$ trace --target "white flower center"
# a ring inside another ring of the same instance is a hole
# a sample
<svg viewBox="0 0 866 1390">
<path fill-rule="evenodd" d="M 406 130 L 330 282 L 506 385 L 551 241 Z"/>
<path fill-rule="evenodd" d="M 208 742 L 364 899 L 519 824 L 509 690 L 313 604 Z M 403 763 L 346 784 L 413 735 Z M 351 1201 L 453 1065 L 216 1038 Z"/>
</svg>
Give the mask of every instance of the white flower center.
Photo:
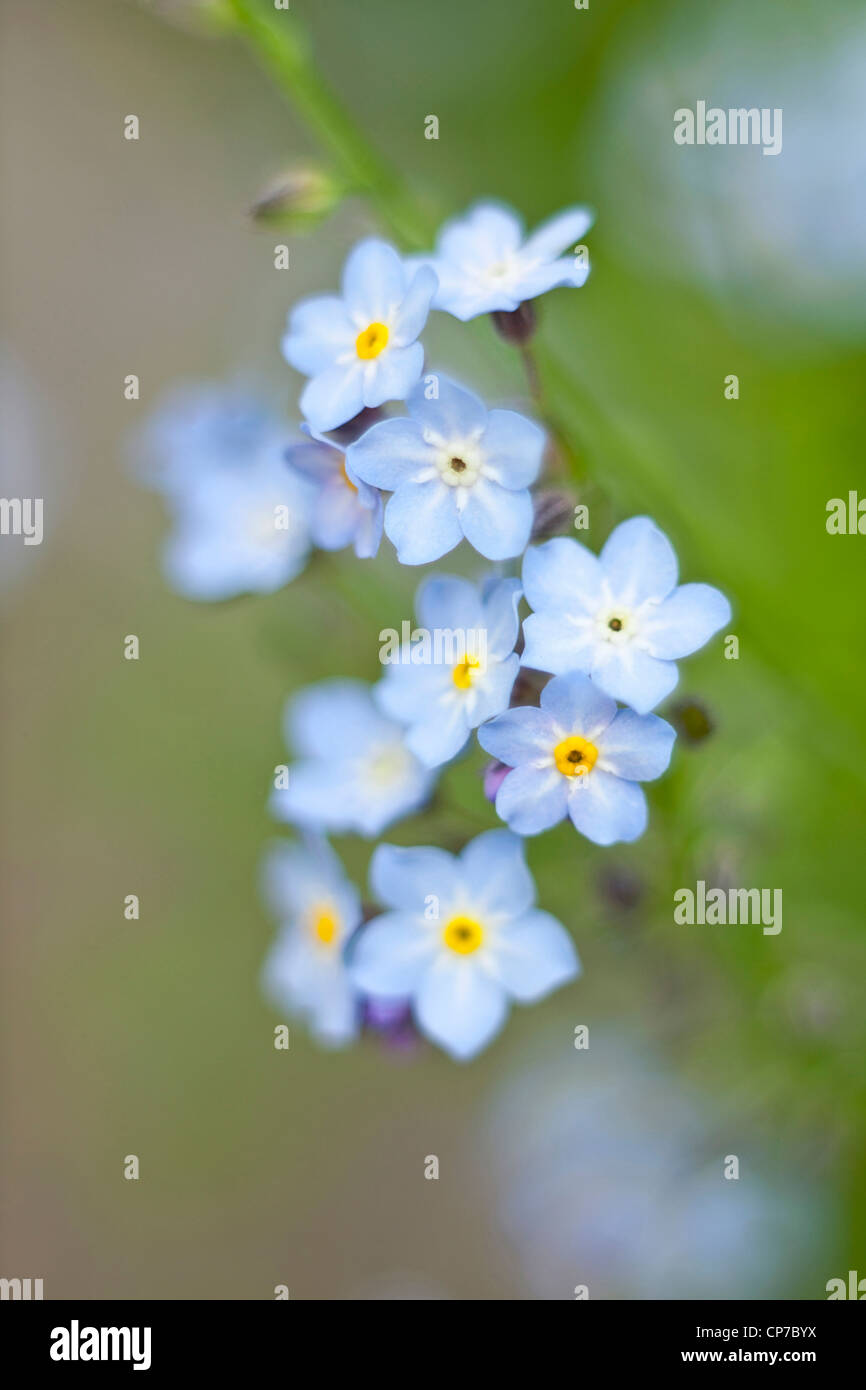
<svg viewBox="0 0 866 1390">
<path fill-rule="evenodd" d="M 375 749 L 365 761 L 364 776 L 377 789 L 390 788 L 400 783 L 408 774 L 411 764 L 411 756 L 406 748 L 400 743 L 383 744 Z"/>
<path fill-rule="evenodd" d="M 444 445 L 436 457 L 436 466 L 441 480 L 449 487 L 470 487 L 476 482 L 482 471 L 482 459 L 475 445 L 465 442 Z"/>
</svg>

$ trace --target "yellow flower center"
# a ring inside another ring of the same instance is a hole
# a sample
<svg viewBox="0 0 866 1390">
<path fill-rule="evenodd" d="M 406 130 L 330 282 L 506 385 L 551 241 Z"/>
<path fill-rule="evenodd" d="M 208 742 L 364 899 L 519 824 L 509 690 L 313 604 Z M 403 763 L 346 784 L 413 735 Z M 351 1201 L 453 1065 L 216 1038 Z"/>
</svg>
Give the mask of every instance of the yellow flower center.
<svg viewBox="0 0 866 1390">
<path fill-rule="evenodd" d="M 389 338 L 389 329 L 383 322 L 373 322 L 356 337 L 356 350 L 358 357 L 364 360 L 370 360 L 378 357 L 387 345 Z"/>
<path fill-rule="evenodd" d="M 598 757 L 598 749 L 591 743 L 582 737 L 574 735 L 563 740 L 555 747 L 553 756 L 558 770 L 566 776 L 586 776 L 594 765 Z"/>
<path fill-rule="evenodd" d="M 472 919 L 461 917 L 454 917 L 446 926 L 443 933 L 443 939 L 446 946 L 457 954 L 466 955 L 470 954 L 478 949 L 482 942 L 484 934 L 482 926 Z"/>
<path fill-rule="evenodd" d="M 338 922 L 336 917 L 329 908 L 315 908 L 312 914 L 312 933 L 316 940 L 323 945 L 330 946 L 334 943 L 338 929 Z"/>
<path fill-rule="evenodd" d="M 357 488 L 347 473 L 346 462 L 344 457 L 341 466 L 342 478 L 345 483 L 353 492 L 357 492 Z"/>
<path fill-rule="evenodd" d="M 453 681 L 456 687 L 461 690 L 466 690 L 471 687 L 473 678 L 472 673 L 480 668 L 480 661 L 472 657 L 467 656 L 464 660 L 456 665 L 453 672 Z"/>
</svg>

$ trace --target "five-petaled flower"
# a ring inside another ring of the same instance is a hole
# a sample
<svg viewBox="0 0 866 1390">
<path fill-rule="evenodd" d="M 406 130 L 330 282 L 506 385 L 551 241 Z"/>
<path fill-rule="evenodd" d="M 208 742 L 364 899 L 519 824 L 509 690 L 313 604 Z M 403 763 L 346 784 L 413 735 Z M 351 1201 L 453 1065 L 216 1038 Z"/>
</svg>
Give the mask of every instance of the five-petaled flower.
<svg viewBox="0 0 866 1390">
<path fill-rule="evenodd" d="M 235 467 L 191 474 L 184 488 L 167 496 L 176 526 L 166 545 L 163 564 L 170 583 L 185 597 L 208 601 L 221 600 L 247 593 L 271 593 L 281 588 L 304 567 L 310 546 L 307 518 L 309 494 L 303 483 L 285 469 L 281 443 Z"/>
<path fill-rule="evenodd" d="M 551 915 L 534 907 L 535 891 L 520 839 L 505 830 L 485 832 L 469 843 L 458 858 L 434 847 L 402 848 L 380 844 L 371 861 L 371 886 L 388 910 L 363 928 L 349 951 L 350 970 L 357 987 L 376 996 L 412 999 L 414 1016 L 420 1031 L 459 1060 L 469 1059 L 490 1042 L 503 1025 L 511 1001 L 534 1003 L 579 973 L 580 964 L 569 934 Z"/>
<path fill-rule="evenodd" d="M 358 243 L 349 256 L 343 270 L 342 297 L 322 296 L 302 301 L 292 310 L 282 348 L 288 363 L 310 378 L 299 400 L 302 412 L 315 430 L 326 433 L 355 417 L 364 408 L 374 408 L 390 400 L 404 400 L 423 368 L 423 347 L 416 341 L 424 327 L 436 284 L 435 274 L 427 267 L 409 271 L 393 247 L 375 238 Z"/>
<path fill-rule="evenodd" d="M 376 554 L 381 540 L 383 517 L 383 500 L 379 491 L 349 474 L 344 450 L 324 437 L 307 430 L 313 437 L 306 442 L 294 444 L 286 450 L 285 457 L 290 469 L 310 485 L 309 523 L 313 543 L 323 550 L 340 550 L 352 543 L 358 558 L 370 558 Z"/>
<path fill-rule="evenodd" d="M 635 517 L 616 527 L 598 557 L 572 538 L 556 538 L 526 553 L 523 568 L 524 593 L 534 612 L 524 621 L 525 649 L 521 660 L 526 666 L 560 675 L 573 671 L 587 672 L 602 690 L 643 714 L 655 707 L 678 683 L 676 660 L 698 650 L 731 619 L 730 603 L 719 590 L 698 582 L 677 587 L 678 561 L 669 540 L 648 517 Z"/>
<path fill-rule="evenodd" d="M 507 707 L 520 662 L 513 650 L 520 626 L 517 611 L 521 591 L 518 579 L 488 580 L 480 590 L 466 580 L 451 576 L 433 576 L 421 585 L 416 596 L 416 610 L 423 636 L 428 640 L 429 650 L 402 647 L 394 663 L 386 666 L 386 675 L 373 691 L 379 705 L 391 717 L 407 725 L 406 744 L 426 765 L 437 766 L 455 756 L 465 744 L 472 729 Z M 415 663 L 419 651 L 430 659 Z"/>
<path fill-rule="evenodd" d="M 527 238 L 520 219 L 511 209 L 495 203 L 482 203 L 444 225 L 433 255 L 409 258 L 409 266 L 430 266 L 439 280 L 432 307 L 446 311 L 464 321 L 488 312 L 515 310 L 522 303 L 558 286 L 582 287 L 589 273 L 588 257 L 563 254 L 572 249 L 592 224 L 592 214 L 584 207 L 574 207 L 552 217 Z"/>
<path fill-rule="evenodd" d="M 354 474 L 371 485 L 393 493 L 385 509 L 385 529 L 403 564 L 420 564 L 437 559 L 456 546 L 463 537 L 489 561 L 519 556 L 529 541 L 533 514 L 529 488 L 539 474 L 546 440 L 540 426 L 513 411 L 498 409 L 488 410 L 474 394 L 441 377 L 434 378 L 439 394 L 428 399 L 428 386 L 419 382 L 406 399 L 411 418 L 394 418 L 377 423 L 349 448 L 347 458 Z"/>
<path fill-rule="evenodd" d="M 495 800 L 497 813 L 518 834 L 532 835 L 548 829 L 568 815 L 577 830 L 599 845 L 636 840 L 648 823 L 646 797 L 638 782 L 659 778 L 669 764 L 676 732 L 656 715 L 639 715 L 628 709 L 617 710 L 616 702 L 583 674 L 573 673 L 551 679 L 541 693 L 540 706 L 511 708 L 480 728 L 477 735 L 483 748 L 512 769 L 502 781 Z"/>
<path fill-rule="evenodd" d="M 266 960 L 263 972 L 263 987 L 277 1006 L 306 1018 L 314 1038 L 328 1046 L 341 1046 L 352 1040 L 358 1033 L 360 1002 L 344 963 L 344 949 L 347 941 L 362 919 L 359 893 L 345 875 L 341 863 L 325 839 L 309 834 L 302 845 L 276 844 L 264 863 L 263 882 L 264 897 L 281 930 Z"/>
<path fill-rule="evenodd" d="M 170 584 L 186 597 L 206 601 L 224 600 L 246 593 L 270 593 L 282 587 L 302 569 L 309 551 L 308 509 L 312 491 L 301 479 L 288 473 L 283 462 L 284 427 L 269 405 L 237 384 L 194 383 L 168 394 L 133 443 L 133 467 L 142 481 L 162 494 L 175 526 L 164 549 L 163 566 Z"/>
<path fill-rule="evenodd" d="M 289 768 L 288 785 L 275 787 L 271 795 L 271 810 L 278 819 L 319 831 L 351 831 L 370 837 L 379 834 L 390 822 L 419 808 L 428 797 L 435 777 L 405 746 L 402 727 L 385 716 L 374 704 L 371 687 L 360 681 L 339 679 L 321 682 L 298 693 L 288 702 L 285 714 L 286 738 L 302 759 Z"/>
</svg>

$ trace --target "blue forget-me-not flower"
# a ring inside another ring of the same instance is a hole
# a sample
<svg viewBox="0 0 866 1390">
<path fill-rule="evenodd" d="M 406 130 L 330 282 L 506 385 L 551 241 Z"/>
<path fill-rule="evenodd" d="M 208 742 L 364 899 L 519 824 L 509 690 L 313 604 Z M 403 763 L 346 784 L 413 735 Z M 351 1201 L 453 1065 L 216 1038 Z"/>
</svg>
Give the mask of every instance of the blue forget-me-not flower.
<svg viewBox="0 0 866 1390">
<path fill-rule="evenodd" d="M 648 517 L 635 517 L 614 529 L 598 557 L 572 538 L 558 537 L 527 553 L 523 566 L 524 593 L 534 612 L 524 621 L 525 649 L 521 660 L 526 666 L 560 675 L 570 671 L 584 671 L 609 695 L 633 707 L 639 713 L 647 713 L 674 688 L 678 679 L 677 660 L 701 648 L 731 617 L 730 603 L 718 589 L 697 582 L 677 587 L 678 561 L 669 540 Z"/>
<path fill-rule="evenodd" d="M 519 556 L 529 541 L 533 514 L 529 488 L 540 471 L 546 436 L 537 424 L 510 410 L 487 409 L 476 395 L 439 376 L 429 384 L 416 384 L 406 400 L 411 417 L 389 419 L 374 425 L 349 448 L 347 457 L 352 472 L 371 485 L 393 493 L 385 509 L 385 529 L 404 565 L 434 561 L 456 546 L 463 537 L 489 561 Z M 431 383 L 437 390 L 436 398 L 427 398 Z"/>
<path fill-rule="evenodd" d="M 335 679 L 309 687 L 290 699 L 285 710 L 285 737 L 301 759 L 289 768 L 287 786 L 276 786 L 271 796 L 271 808 L 276 818 L 314 830 L 340 832 L 352 831 L 372 838 L 393 821 L 416 810 L 426 801 L 435 777 L 406 747 L 403 728 L 383 714 L 373 702 L 372 688 L 362 681 Z"/>
<path fill-rule="evenodd" d="M 344 947 L 362 919 L 359 893 L 345 875 L 339 859 L 323 837 L 307 835 L 302 845 L 275 844 L 265 861 L 263 877 L 266 902 L 281 928 L 264 965 L 263 984 L 275 1005 L 305 1018 L 315 1039 L 329 1046 L 342 1046 L 357 1036 L 361 1004 L 344 962 Z"/>
<path fill-rule="evenodd" d="M 339 427 L 367 408 L 377 407 L 390 400 L 404 400 L 423 368 L 423 347 L 416 341 L 424 327 L 436 284 L 435 274 L 427 267 L 409 270 L 392 246 L 375 238 L 358 243 L 349 256 L 343 271 L 342 296 L 322 296 L 304 300 L 292 310 L 282 346 L 287 362 L 310 379 L 299 400 L 302 412 L 316 431 L 325 432 Z"/>
<path fill-rule="evenodd" d="M 432 305 L 464 321 L 488 312 L 516 310 L 523 301 L 530 300 L 557 286 L 582 287 L 589 273 L 588 259 L 567 254 L 592 225 L 593 216 L 587 209 L 578 206 L 555 215 L 526 238 L 520 218 L 510 209 L 497 203 L 482 203 L 444 225 L 433 255 L 410 258 L 409 266 L 428 265 L 435 271 L 439 283 Z"/>
<path fill-rule="evenodd" d="M 383 500 L 379 490 L 350 475 L 345 458 L 345 450 L 322 436 L 313 434 L 313 438 L 290 446 L 285 453 L 286 463 L 310 485 L 309 524 L 313 543 L 322 550 L 338 550 L 352 544 L 358 558 L 370 558 L 376 554 L 381 540 L 383 520 Z"/>
<path fill-rule="evenodd" d="M 519 657 L 513 652 L 519 629 L 518 607 L 521 591 L 518 579 L 492 579 L 479 588 L 462 578 L 436 575 L 423 582 L 416 595 L 416 608 L 422 642 L 404 645 L 385 668 L 385 675 L 373 691 L 379 705 L 389 715 L 407 726 L 406 744 L 426 765 L 437 766 L 455 756 L 465 744 L 472 729 L 506 708 L 519 668 Z"/>
<path fill-rule="evenodd" d="M 309 496 L 304 484 L 288 472 L 282 457 L 283 444 L 280 440 L 238 467 L 192 474 L 185 487 L 167 498 L 176 523 L 164 551 L 164 569 L 171 584 L 185 597 L 201 600 L 222 600 L 246 593 L 271 593 L 281 588 L 304 567 L 310 544 L 307 516 Z"/>
<path fill-rule="evenodd" d="M 647 826 L 647 798 L 638 783 L 659 777 L 669 764 L 676 732 L 656 715 L 639 715 L 628 709 L 617 710 L 616 702 L 583 674 L 573 673 L 551 679 L 540 694 L 540 708 L 525 706 L 507 710 L 477 731 L 483 749 L 513 769 L 503 780 L 496 796 L 496 812 L 519 834 L 532 835 L 548 829 L 568 815 L 577 830 L 598 845 L 637 840 Z"/>
<path fill-rule="evenodd" d="M 485 831 L 467 845 L 459 858 L 434 847 L 400 848 L 385 844 L 376 848 L 371 865 L 371 886 L 389 910 L 371 921 L 356 938 L 349 954 L 351 976 L 359 988 L 379 997 L 411 998 L 418 1029 L 458 1060 L 469 1059 L 489 1043 L 504 1024 L 511 1001 L 534 1003 L 579 973 L 579 961 L 569 934 L 551 915 L 534 907 L 535 889 L 520 840 L 505 830 Z"/>
</svg>

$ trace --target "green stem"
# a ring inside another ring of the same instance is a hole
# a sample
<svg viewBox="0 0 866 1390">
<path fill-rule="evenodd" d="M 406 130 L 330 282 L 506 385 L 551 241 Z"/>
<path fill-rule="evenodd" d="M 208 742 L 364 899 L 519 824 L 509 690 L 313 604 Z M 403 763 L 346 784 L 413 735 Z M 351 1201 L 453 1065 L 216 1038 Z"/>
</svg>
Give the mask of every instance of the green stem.
<svg viewBox="0 0 866 1390">
<path fill-rule="evenodd" d="M 317 72 L 306 32 L 293 14 L 265 7 L 256 0 L 229 0 L 229 5 L 239 30 L 284 94 L 291 100 L 316 136 L 330 153 L 347 184 L 375 201 L 394 232 L 412 246 L 423 250 L 430 238 L 430 231 L 400 179 L 368 142 Z"/>
</svg>

